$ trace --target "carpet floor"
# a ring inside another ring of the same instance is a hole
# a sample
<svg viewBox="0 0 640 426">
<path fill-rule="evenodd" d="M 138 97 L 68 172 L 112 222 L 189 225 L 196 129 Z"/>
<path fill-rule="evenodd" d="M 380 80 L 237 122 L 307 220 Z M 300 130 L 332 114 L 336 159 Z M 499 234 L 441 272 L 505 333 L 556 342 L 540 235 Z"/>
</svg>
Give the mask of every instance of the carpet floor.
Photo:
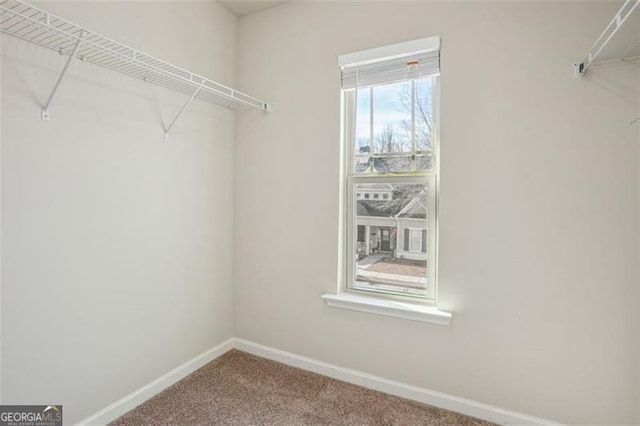
<svg viewBox="0 0 640 426">
<path fill-rule="evenodd" d="M 364 388 L 238 351 L 232 350 L 201 368 L 141 405 L 112 422 L 111 426 L 168 425 L 382 425 L 429 425 L 484 426 L 490 423 L 449 411 Z"/>
</svg>

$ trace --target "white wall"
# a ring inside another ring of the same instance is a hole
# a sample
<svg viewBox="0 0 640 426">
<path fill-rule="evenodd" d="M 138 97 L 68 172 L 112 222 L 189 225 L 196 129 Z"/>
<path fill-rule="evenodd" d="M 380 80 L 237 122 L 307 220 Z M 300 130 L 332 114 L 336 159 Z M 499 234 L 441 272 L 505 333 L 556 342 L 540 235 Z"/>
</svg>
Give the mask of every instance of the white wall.
<svg viewBox="0 0 640 426">
<path fill-rule="evenodd" d="M 3 355 L 3 338 L 2 340 L 3 328 L 2 324 L 3 316 L 3 312 L 2 308 L 3 304 L 2 289 L 2 234 L 2 198 L 1 194 L 2 182 L 2 170 L 1 166 L 2 162 L 2 130 L 3 126 L 2 117 L 2 100 L 3 96 L 2 73 L 2 66 L 0 66 L 0 403 L 4 401 L 2 392 L 3 388 L 3 372 L 2 368 L 3 362 L 2 363 Z M 0 61 L 3 61 L 2 52 L 2 44 L 0 41 Z"/>
<path fill-rule="evenodd" d="M 2 390 L 4 403 L 63 403 L 66 423 L 74 423 L 233 335 L 232 257 L 233 253 L 233 160 L 234 114 L 227 109 L 196 101 L 176 125 L 168 143 L 162 139 L 163 130 L 187 98 L 86 63 L 74 63 L 51 108 L 51 122 L 41 122 L 39 114 L 65 59 L 56 53 L 2 35 L 2 298 Z M 235 83 L 236 18 L 215 2 L 95 3 L 46 3 L 46 9 L 91 29 L 226 84 Z"/>
<path fill-rule="evenodd" d="M 262 118 L 252 114 L 238 115 L 235 166 L 236 179 L 235 324 L 236 336 L 285 350 L 400 381 L 563 422 L 580 423 L 631 423 L 638 420 L 638 148 L 637 129 L 628 124 L 637 116 L 639 101 L 637 69 L 628 66 L 593 69 L 585 79 L 574 79 L 572 67 L 587 51 L 621 3 L 502 2 L 494 3 L 371 3 L 296 2 L 239 19 L 239 85 L 273 102 L 274 112 Z M 339 72 L 335 61 L 340 54 L 435 34 L 442 36 L 442 167 L 440 216 L 440 306 L 455 313 L 451 326 L 446 327 L 328 308 L 319 295 L 335 290 L 338 246 Z"/>
</svg>

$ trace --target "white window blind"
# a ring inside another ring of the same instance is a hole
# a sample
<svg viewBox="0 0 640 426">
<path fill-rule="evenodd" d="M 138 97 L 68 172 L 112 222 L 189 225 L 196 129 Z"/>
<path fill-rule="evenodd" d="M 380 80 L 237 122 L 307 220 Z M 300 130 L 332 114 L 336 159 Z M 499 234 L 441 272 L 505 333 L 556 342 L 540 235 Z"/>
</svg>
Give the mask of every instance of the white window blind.
<svg viewBox="0 0 640 426">
<path fill-rule="evenodd" d="M 377 48 L 340 56 L 339 63 L 341 70 L 341 84 L 343 90 L 347 90 L 412 79 L 440 74 L 440 40 L 438 36 L 426 38 Z"/>
</svg>

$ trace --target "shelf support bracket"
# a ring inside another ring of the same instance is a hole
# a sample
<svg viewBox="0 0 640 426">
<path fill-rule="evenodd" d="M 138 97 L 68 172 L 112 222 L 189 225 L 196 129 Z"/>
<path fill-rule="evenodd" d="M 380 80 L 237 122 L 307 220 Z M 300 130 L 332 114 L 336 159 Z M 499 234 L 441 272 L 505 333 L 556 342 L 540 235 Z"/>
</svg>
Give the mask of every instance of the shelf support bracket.
<svg viewBox="0 0 640 426">
<path fill-rule="evenodd" d="M 71 63 L 76 56 L 80 45 L 82 40 L 85 35 L 85 31 L 82 31 L 75 44 L 73 49 L 62 70 L 44 107 L 42 108 L 41 115 L 42 120 L 46 121 L 50 120 L 49 108 L 54 97 L 60 85 L 66 74 Z"/>
<path fill-rule="evenodd" d="M 164 134 L 164 140 L 168 140 L 169 133 L 177 121 L 183 113 L 189 106 L 195 98 L 203 86 L 204 82 L 199 85 L 189 99 L 183 106 L 179 111 L 169 126 L 165 129 Z"/>
</svg>

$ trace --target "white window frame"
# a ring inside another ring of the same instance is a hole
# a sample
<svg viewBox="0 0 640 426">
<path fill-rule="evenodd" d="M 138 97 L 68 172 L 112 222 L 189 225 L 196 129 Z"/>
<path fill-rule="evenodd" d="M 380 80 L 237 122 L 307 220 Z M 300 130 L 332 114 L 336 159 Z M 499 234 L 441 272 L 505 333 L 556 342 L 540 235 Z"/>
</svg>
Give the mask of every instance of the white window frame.
<svg viewBox="0 0 640 426">
<path fill-rule="evenodd" d="M 354 91 L 342 91 L 341 96 L 342 137 L 343 157 L 343 184 L 344 228 L 341 233 L 344 237 L 343 268 L 344 274 L 341 278 L 341 291 L 368 296 L 381 297 L 435 306 L 437 301 L 437 277 L 438 263 L 437 242 L 438 238 L 437 215 L 438 180 L 439 170 L 439 136 L 440 76 L 433 76 L 433 99 L 434 128 L 432 138 L 432 169 L 428 171 L 410 171 L 396 172 L 358 173 L 354 172 L 355 146 L 354 139 L 355 132 L 354 113 L 356 108 Z M 357 228 L 356 222 L 357 202 L 355 187 L 357 183 L 422 183 L 428 186 L 427 243 L 427 291 L 425 296 L 410 295 L 403 293 L 363 290 L 356 288 L 356 269 L 355 264 Z"/>
</svg>

